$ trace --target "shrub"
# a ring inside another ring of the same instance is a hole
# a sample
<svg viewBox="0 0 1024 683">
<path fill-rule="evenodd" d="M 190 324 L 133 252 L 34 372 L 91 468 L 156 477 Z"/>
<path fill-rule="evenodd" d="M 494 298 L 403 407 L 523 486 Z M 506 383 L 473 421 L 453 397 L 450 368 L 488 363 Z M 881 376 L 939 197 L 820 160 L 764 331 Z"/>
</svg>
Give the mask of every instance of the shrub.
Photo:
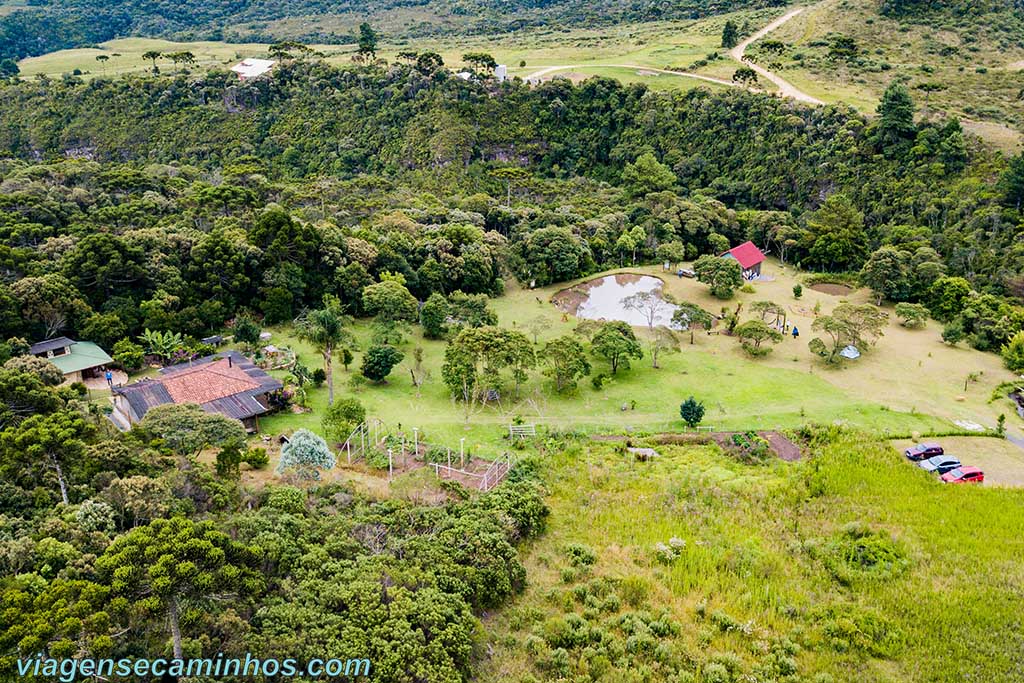
<svg viewBox="0 0 1024 683">
<path fill-rule="evenodd" d="M 566 549 L 566 553 L 572 565 L 576 567 L 588 566 L 593 565 L 596 561 L 597 557 L 593 550 L 587 546 L 580 544 L 570 544 Z"/>
<path fill-rule="evenodd" d="M 860 580 L 886 580 L 896 577 L 906 571 L 910 564 L 905 552 L 890 536 L 877 532 L 857 521 L 846 526 L 842 531 L 823 546 L 821 554 L 824 565 L 837 581 L 848 586 Z"/>
<path fill-rule="evenodd" d="M 289 441 L 282 448 L 278 471 L 283 472 L 290 470 L 294 471 L 299 477 L 308 479 L 319 480 L 319 469 L 332 469 L 336 463 L 335 457 L 322 438 L 306 429 L 299 429 L 294 433 Z"/>
<path fill-rule="evenodd" d="M 1015 373 L 1024 373 L 1024 330 L 1017 332 L 1001 350 L 1001 354 L 1008 369 Z"/>
<path fill-rule="evenodd" d="M 812 616 L 819 623 L 828 647 L 840 653 L 857 652 L 873 657 L 883 658 L 897 656 L 903 645 L 904 637 L 897 625 L 887 617 L 865 608 L 850 604 L 828 606 Z"/>
<path fill-rule="evenodd" d="M 289 486 L 274 486 L 269 489 L 265 506 L 279 511 L 294 514 L 304 514 L 306 510 L 306 493 L 300 489 Z"/>
<path fill-rule="evenodd" d="M 133 372 L 141 369 L 144 362 L 144 351 L 141 346 L 132 342 L 129 338 L 124 338 L 113 345 L 112 354 L 112 358 L 127 372 Z"/>
<path fill-rule="evenodd" d="M 895 307 L 896 316 L 901 319 L 901 324 L 905 327 L 914 329 L 926 327 L 925 326 L 929 317 L 929 311 L 923 304 L 903 303 L 898 303 Z"/>
<path fill-rule="evenodd" d="M 403 360 L 404 354 L 391 346 L 383 345 L 370 347 L 363 358 L 361 372 L 364 377 L 375 382 L 383 382 L 390 373 L 394 366 Z"/>
<path fill-rule="evenodd" d="M 340 442 L 349 436 L 354 428 L 366 420 L 366 410 L 359 400 L 352 398 L 336 399 L 335 403 L 327 408 L 321 420 L 321 426 L 328 439 L 335 442 Z"/>
<path fill-rule="evenodd" d="M 798 300 L 802 298 L 803 288 L 801 284 L 797 283 L 792 288 L 793 297 Z"/>
<path fill-rule="evenodd" d="M 323 368 L 316 368 L 311 375 L 311 380 L 314 386 L 318 388 L 323 385 L 326 380 L 326 373 Z"/>
<path fill-rule="evenodd" d="M 269 457 L 265 448 L 249 448 L 242 457 L 242 461 L 254 469 L 264 469 L 269 463 Z"/>
</svg>

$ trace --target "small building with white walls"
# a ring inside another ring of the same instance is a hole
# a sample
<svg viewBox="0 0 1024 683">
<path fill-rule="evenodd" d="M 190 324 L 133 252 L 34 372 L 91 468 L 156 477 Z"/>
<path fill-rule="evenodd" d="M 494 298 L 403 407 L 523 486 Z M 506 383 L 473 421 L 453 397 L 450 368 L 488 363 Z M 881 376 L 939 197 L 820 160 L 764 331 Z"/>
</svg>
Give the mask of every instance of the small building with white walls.
<svg viewBox="0 0 1024 683">
<path fill-rule="evenodd" d="M 264 76 L 270 72 L 275 65 L 277 61 L 264 59 L 246 58 L 230 69 L 238 75 L 239 80 L 246 81 Z"/>
<path fill-rule="evenodd" d="M 508 79 L 507 72 L 507 66 L 503 64 L 496 66 L 494 74 L 496 79 L 500 83 Z"/>
</svg>

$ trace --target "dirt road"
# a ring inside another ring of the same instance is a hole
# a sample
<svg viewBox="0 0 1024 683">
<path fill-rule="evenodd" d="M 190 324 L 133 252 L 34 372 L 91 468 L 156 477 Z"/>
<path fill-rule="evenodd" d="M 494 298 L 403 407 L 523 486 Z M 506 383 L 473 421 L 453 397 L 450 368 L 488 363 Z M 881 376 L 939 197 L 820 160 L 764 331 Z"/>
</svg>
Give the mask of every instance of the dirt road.
<svg viewBox="0 0 1024 683">
<path fill-rule="evenodd" d="M 820 105 L 822 101 L 809 95 L 773 72 L 750 61 L 745 61 L 745 52 L 748 47 L 803 12 L 805 8 L 801 7 L 792 10 L 769 24 L 757 32 L 745 39 L 729 52 L 729 56 L 736 61 L 750 67 L 761 76 L 775 84 L 781 95 L 803 102 Z"/>
<path fill-rule="evenodd" d="M 524 77 L 524 81 L 529 82 L 537 81 L 550 74 L 560 71 L 569 71 L 577 69 L 602 67 L 607 68 L 615 68 L 634 69 L 638 71 L 650 72 L 700 80 L 730 87 L 739 87 L 736 83 L 728 80 L 702 75 L 631 64 L 602 64 L 561 65 L 546 67 Z"/>
</svg>

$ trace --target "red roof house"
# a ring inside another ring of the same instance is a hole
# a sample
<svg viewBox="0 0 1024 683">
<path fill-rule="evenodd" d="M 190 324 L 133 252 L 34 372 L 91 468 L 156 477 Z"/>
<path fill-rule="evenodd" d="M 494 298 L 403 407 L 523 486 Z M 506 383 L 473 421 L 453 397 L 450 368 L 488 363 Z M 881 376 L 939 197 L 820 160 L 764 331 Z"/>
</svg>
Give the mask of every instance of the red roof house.
<svg viewBox="0 0 1024 683">
<path fill-rule="evenodd" d="M 258 431 L 258 416 L 270 411 L 268 395 L 282 388 L 282 383 L 254 365 L 251 361 L 235 351 L 223 353 L 162 369 L 159 377 L 141 381 L 113 389 L 115 411 L 110 415 L 117 426 L 126 429 L 143 418 L 150 408 L 169 403 L 198 405 L 207 412 L 217 413 L 240 420 L 248 431 Z"/>
<path fill-rule="evenodd" d="M 761 264 L 765 261 L 766 257 L 750 240 L 733 248 L 721 255 L 724 258 L 733 258 L 738 262 L 743 270 L 743 276 L 747 279 L 752 279 L 760 275 L 761 269 Z"/>
</svg>

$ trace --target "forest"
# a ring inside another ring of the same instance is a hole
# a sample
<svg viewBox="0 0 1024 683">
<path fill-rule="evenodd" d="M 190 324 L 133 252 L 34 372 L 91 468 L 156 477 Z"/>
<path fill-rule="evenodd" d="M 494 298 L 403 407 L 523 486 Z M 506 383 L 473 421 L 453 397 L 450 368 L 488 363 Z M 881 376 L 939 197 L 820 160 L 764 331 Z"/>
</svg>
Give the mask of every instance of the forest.
<svg viewBox="0 0 1024 683">
<path fill-rule="evenodd" d="M 0 91 L 0 147 L 14 158 L 0 166 L 0 203 L 6 281 L 0 289 L 4 337 L 89 332 L 107 345 L 145 330 L 178 330 L 197 337 L 215 331 L 243 309 L 283 322 L 337 290 L 350 314 L 363 316 L 362 290 L 390 273 L 399 275 L 410 292 L 423 301 L 432 293 L 501 294 L 504 270 L 540 285 L 571 279 L 610 266 L 661 260 L 669 252 L 691 259 L 752 238 L 783 259 L 810 269 L 863 276 L 887 300 L 926 303 L 976 348 L 996 351 L 1022 327 L 1023 253 L 1019 239 L 1024 178 L 1021 156 L 1007 160 L 964 135 L 957 121 L 915 121 L 913 97 L 898 84 L 891 87 L 873 120 L 841 107 L 814 108 L 747 93 L 662 94 L 597 78 L 577 86 L 558 80 L 534 89 L 515 84 L 469 83 L 410 65 L 338 68 L 298 61 L 285 65 L 273 80 L 239 84 L 222 71 L 191 77 L 6 82 Z"/>
</svg>

